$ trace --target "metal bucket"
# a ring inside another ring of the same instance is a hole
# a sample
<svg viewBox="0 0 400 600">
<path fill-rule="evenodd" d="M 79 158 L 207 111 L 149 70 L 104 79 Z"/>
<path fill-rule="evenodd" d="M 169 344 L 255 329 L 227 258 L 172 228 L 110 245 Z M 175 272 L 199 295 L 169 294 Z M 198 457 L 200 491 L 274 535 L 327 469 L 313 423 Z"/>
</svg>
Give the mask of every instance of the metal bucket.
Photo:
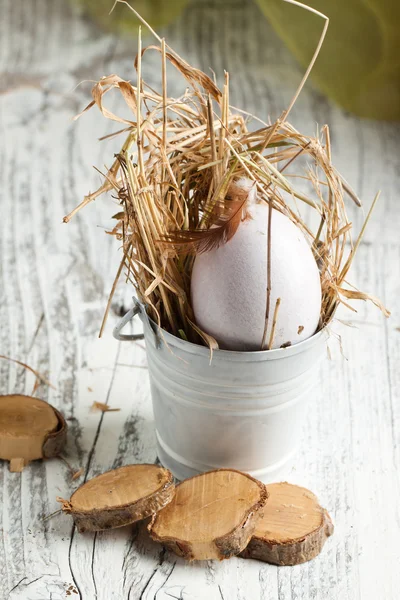
<svg viewBox="0 0 400 600">
<path fill-rule="evenodd" d="M 282 468 L 289 463 L 298 446 L 307 404 L 318 376 L 319 366 L 326 353 L 327 332 L 323 330 L 306 340 L 289 348 L 254 352 L 214 351 L 211 363 L 209 349 L 180 339 L 160 329 L 147 315 L 144 305 L 135 300 L 135 305 L 121 320 L 114 330 L 114 337 L 120 340 L 145 339 L 150 379 L 159 459 L 179 480 L 216 468 L 233 468 L 247 472 L 261 481 L 268 482 L 282 472 Z M 121 330 L 135 315 L 139 315 L 144 327 L 144 335 L 122 335 Z"/>
</svg>

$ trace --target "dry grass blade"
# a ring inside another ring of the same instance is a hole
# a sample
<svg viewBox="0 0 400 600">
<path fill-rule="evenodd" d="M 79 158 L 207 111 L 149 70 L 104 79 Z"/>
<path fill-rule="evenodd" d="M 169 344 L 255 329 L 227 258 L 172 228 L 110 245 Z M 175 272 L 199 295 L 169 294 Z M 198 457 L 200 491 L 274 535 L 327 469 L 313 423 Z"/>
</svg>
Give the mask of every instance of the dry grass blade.
<svg viewBox="0 0 400 600">
<path fill-rule="evenodd" d="M 0 359 L 3 359 L 19 365 L 20 366 L 34 374 L 39 381 L 52 388 L 55 389 L 55 387 L 42 375 L 36 370 L 31 367 L 25 363 L 16 359 L 14 359 L 4 355 L 0 355 Z M 36 383 L 35 382 L 34 391 L 37 387 Z"/>
<path fill-rule="evenodd" d="M 281 298 L 278 298 L 275 306 L 272 325 L 269 341 L 267 349 L 271 349 L 274 341 L 276 328 L 279 309 L 281 302 Z"/>
<path fill-rule="evenodd" d="M 211 365 L 213 355 L 213 351 L 219 348 L 219 346 L 216 340 L 210 335 L 201 330 L 196 324 L 192 322 L 188 319 L 192 328 L 197 332 L 200 337 L 210 349 L 210 363 Z"/>
<path fill-rule="evenodd" d="M 101 325 L 99 333 L 99 338 L 101 338 L 103 333 L 109 312 L 111 306 L 115 291 L 123 269 L 126 263 L 126 253 L 125 253 L 123 258 L 120 263 L 120 265 L 118 269 L 110 292 L 105 311 Z M 129 252 L 130 246 L 128 244 L 127 252 Z M 113 217 L 116 218 L 117 214 Z"/>
<path fill-rule="evenodd" d="M 389 310 L 385 308 L 381 301 L 373 295 L 361 292 L 357 290 L 351 290 L 343 288 L 338 288 L 338 292 L 346 298 L 354 300 L 361 300 L 365 301 L 369 300 L 370 301 L 381 310 L 385 317 L 389 317 L 391 314 Z"/>
<path fill-rule="evenodd" d="M 265 319 L 263 336 L 261 346 L 262 351 L 265 347 L 266 338 L 267 334 L 267 330 L 269 322 L 270 307 L 271 287 L 271 257 L 272 221 L 272 201 L 269 202 L 268 211 L 267 238 L 267 281 L 266 300 L 266 304 Z M 269 344 L 267 349 L 271 348 Z"/>
<path fill-rule="evenodd" d="M 114 217 L 116 224 L 110 231 L 122 246 L 123 256 L 111 292 L 102 326 L 102 332 L 117 281 L 125 268 L 127 280 L 134 285 L 137 296 L 146 306 L 149 316 L 164 329 L 183 339 L 216 348 L 216 342 L 196 326 L 190 302 L 190 279 L 194 259 L 190 254 L 207 251 L 229 241 L 246 215 L 246 198 L 234 196 L 235 182 L 245 176 L 254 182 L 257 202 L 267 201 L 270 207 L 285 214 L 302 230 L 314 252 L 321 274 L 322 293 L 321 328 L 330 322 L 339 304 L 356 299 L 370 299 L 387 315 L 387 311 L 373 296 L 347 289 L 345 279 L 371 213 L 354 245 L 351 238 L 352 228 L 346 213 L 345 196 L 360 205 L 359 199 L 332 163 L 329 129 L 324 125 L 321 136 L 310 137 L 296 130 L 287 119 L 320 50 L 328 25 L 327 16 L 294 0 L 286 0 L 313 13 L 325 20 L 321 36 L 308 68 L 289 106 L 274 123 L 268 124 L 254 116 L 258 129 L 249 131 L 249 114 L 229 105 L 229 77 L 226 73 L 222 92 L 210 77 L 185 61 L 159 37 L 125 0 L 116 0 L 130 8 L 153 34 L 159 43 L 142 49 L 140 33 L 136 62 L 137 82 L 133 83 L 114 74 L 102 78 L 93 86 L 93 98 L 84 111 L 97 107 L 105 118 L 127 125 L 114 135 L 124 133 L 126 137 L 119 154 L 115 156 L 100 188 L 86 197 L 80 205 L 64 218 L 65 222 L 100 195 L 111 191 L 117 196 L 120 206 Z M 148 86 L 143 77 L 145 54 L 150 49 L 159 53 L 162 88 L 159 92 Z M 167 96 L 167 62 L 182 74 L 182 95 L 174 99 Z M 123 118 L 104 107 L 104 95 L 113 93 L 120 94 L 131 114 Z M 262 347 L 267 346 L 267 329 L 271 314 L 270 289 L 267 293 L 265 328 Z M 310 228 L 300 209 L 304 206 L 316 214 L 316 228 Z M 306 180 L 313 191 L 304 195 L 302 184 Z M 305 165 L 304 156 L 313 167 Z"/>
<path fill-rule="evenodd" d="M 81 468 L 80 469 L 73 473 L 72 478 L 73 482 L 74 481 L 83 475 L 85 469 Z"/>
</svg>

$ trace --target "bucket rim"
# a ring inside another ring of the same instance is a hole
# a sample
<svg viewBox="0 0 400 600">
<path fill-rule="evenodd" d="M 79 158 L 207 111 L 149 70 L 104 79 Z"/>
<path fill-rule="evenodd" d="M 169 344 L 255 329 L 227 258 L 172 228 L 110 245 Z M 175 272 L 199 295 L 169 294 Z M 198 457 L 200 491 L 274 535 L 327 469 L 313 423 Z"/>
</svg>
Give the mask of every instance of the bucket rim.
<svg viewBox="0 0 400 600">
<path fill-rule="evenodd" d="M 317 344 L 327 340 L 328 336 L 328 329 L 326 324 L 324 327 L 305 340 L 293 345 L 287 347 L 268 350 L 248 351 L 238 351 L 219 349 L 214 349 L 212 352 L 213 361 L 218 358 L 225 359 L 229 357 L 234 360 L 246 361 L 266 359 L 276 360 L 302 353 Z M 149 327 L 156 336 L 169 345 L 188 353 L 208 357 L 210 357 L 210 348 L 184 340 L 168 332 L 157 324 L 154 320 L 149 317 L 147 313 L 145 304 L 134 298 L 134 302 L 140 309 L 139 316 L 145 327 Z M 147 341 L 146 335 L 145 340 Z"/>
</svg>

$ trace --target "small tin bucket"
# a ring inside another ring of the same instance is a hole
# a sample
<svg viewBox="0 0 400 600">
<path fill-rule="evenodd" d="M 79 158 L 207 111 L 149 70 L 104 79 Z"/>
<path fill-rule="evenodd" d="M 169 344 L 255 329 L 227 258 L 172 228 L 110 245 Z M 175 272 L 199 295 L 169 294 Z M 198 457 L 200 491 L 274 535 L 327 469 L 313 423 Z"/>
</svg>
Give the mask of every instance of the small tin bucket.
<svg viewBox="0 0 400 600">
<path fill-rule="evenodd" d="M 247 472 L 263 482 L 271 481 L 287 467 L 299 444 L 307 404 L 318 377 L 319 366 L 326 353 L 327 333 L 324 329 L 303 342 L 286 348 L 266 351 L 246 352 L 215 350 L 210 361 L 210 349 L 185 341 L 160 329 L 147 315 L 144 305 L 135 300 L 135 305 L 120 321 L 114 331 L 114 337 L 120 340 L 145 339 L 149 371 L 159 459 L 180 480 L 199 473 L 218 468 L 233 468 Z M 120 333 L 124 326 L 137 314 L 144 326 L 144 334 L 130 335 Z"/>
</svg>

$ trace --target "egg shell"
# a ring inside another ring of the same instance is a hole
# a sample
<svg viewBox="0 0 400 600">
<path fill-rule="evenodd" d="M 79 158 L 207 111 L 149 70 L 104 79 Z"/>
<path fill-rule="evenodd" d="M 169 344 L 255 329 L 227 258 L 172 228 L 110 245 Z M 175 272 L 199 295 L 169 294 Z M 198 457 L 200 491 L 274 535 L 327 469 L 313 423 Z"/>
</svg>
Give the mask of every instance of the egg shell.
<svg viewBox="0 0 400 600">
<path fill-rule="evenodd" d="M 222 349 L 242 351 L 254 351 L 261 350 L 265 322 L 267 286 L 268 228 L 268 205 L 264 202 L 251 205 L 249 209 L 252 219 L 243 221 L 230 241 L 211 251 L 197 255 L 193 267 L 191 282 L 191 297 L 196 323 L 201 329 L 215 338 Z M 301 231 L 288 217 L 273 208 L 271 215 L 271 280 L 270 311 L 266 340 L 268 344 L 277 298 L 281 299 L 272 349 L 286 344 L 294 345 L 313 335 L 317 329 L 321 310 L 321 285 L 319 271 L 311 249 Z"/>
</svg>

